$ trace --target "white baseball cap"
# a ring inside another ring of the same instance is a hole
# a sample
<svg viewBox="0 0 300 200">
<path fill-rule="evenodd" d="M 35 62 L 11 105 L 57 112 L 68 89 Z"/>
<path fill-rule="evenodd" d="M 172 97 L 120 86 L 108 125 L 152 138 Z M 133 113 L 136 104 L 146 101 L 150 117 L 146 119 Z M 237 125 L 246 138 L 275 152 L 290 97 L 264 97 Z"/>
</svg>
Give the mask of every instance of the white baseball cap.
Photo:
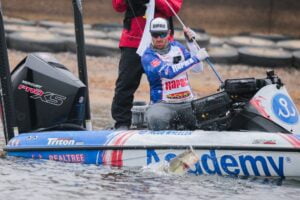
<svg viewBox="0 0 300 200">
<path fill-rule="evenodd" d="M 150 26 L 150 31 L 151 33 L 156 32 L 168 32 L 169 28 L 168 21 L 166 19 L 158 17 L 159 18 L 155 18 L 151 21 Z"/>
</svg>

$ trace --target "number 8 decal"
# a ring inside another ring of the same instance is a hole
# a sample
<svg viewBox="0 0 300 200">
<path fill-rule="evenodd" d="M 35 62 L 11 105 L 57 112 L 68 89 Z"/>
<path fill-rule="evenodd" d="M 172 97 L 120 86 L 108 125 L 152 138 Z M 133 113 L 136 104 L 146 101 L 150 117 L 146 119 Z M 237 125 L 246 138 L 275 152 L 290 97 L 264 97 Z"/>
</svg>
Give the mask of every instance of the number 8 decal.
<svg viewBox="0 0 300 200">
<path fill-rule="evenodd" d="M 274 96 L 272 103 L 272 105 L 274 113 L 278 119 L 279 118 L 282 121 L 289 124 L 294 124 L 298 122 L 298 114 L 296 108 L 294 104 L 290 99 L 289 97 L 283 94 L 278 94 Z"/>
<path fill-rule="evenodd" d="M 280 97 L 279 102 L 282 105 L 283 109 L 280 108 L 279 111 L 279 116 L 283 116 L 284 118 L 288 118 L 292 116 L 296 116 L 296 112 L 294 108 L 295 107 L 289 107 L 289 105 L 287 101 L 285 100 L 287 99 L 281 98 Z"/>
</svg>

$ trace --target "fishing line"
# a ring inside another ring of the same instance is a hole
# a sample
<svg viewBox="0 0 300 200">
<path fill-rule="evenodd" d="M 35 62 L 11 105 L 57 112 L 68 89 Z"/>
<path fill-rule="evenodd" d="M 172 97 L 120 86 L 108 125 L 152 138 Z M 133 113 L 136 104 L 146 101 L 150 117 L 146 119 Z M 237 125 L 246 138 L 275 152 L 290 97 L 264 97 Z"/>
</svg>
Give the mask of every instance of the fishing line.
<svg viewBox="0 0 300 200">
<path fill-rule="evenodd" d="M 107 163 L 108 165 L 113 164 L 117 162 L 124 161 L 122 162 L 127 161 L 129 161 L 137 159 L 140 159 L 147 158 L 147 154 L 146 156 L 139 156 L 128 158 L 122 159 L 124 158 L 112 161 L 104 162 Z M 156 152 L 156 155 L 160 155 L 159 156 L 163 155 L 167 153 L 170 153 L 170 150 L 166 150 L 164 151 Z M 110 151 L 115 151 L 113 150 L 107 150 Z M 100 156 L 100 154 L 98 155 L 97 153 L 97 156 Z M 100 152 L 99 150 L 98 154 Z M 124 151 L 123 149 L 122 151 Z"/>
</svg>

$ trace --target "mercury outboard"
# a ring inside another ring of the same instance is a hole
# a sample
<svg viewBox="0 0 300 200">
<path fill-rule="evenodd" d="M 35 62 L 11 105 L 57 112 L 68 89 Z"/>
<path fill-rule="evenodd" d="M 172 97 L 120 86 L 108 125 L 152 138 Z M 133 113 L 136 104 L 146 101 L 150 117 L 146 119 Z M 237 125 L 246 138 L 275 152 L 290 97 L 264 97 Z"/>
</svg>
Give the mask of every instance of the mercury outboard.
<svg viewBox="0 0 300 200">
<path fill-rule="evenodd" d="M 58 63 L 55 59 L 39 54 L 30 54 L 18 65 L 11 74 L 8 60 L 7 49 L 1 3 L 0 0 L 0 78 L 1 82 L 0 99 L 0 111 L 4 129 L 4 133 L 6 142 L 18 134 L 31 131 L 52 130 L 84 130 L 82 129 L 92 130 L 90 111 L 88 85 L 88 81 L 86 65 L 85 48 L 83 23 L 82 12 L 82 4 L 81 0 L 70 0 L 73 5 L 76 42 L 77 46 L 77 56 L 79 79 L 73 75 L 62 65 Z"/>
<path fill-rule="evenodd" d="M 23 133 L 31 131 L 51 130 L 58 129 L 62 130 L 67 129 L 77 129 L 82 130 L 85 110 L 86 86 L 66 68 L 49 55 L 39 53 L 41 54 L 30 54 L 22 61 L 18 65 L 11 73 L 12 85 L 12 89 L 15 102 L 16 118 L 17 124 L 20 132 Z"/>
</svg>

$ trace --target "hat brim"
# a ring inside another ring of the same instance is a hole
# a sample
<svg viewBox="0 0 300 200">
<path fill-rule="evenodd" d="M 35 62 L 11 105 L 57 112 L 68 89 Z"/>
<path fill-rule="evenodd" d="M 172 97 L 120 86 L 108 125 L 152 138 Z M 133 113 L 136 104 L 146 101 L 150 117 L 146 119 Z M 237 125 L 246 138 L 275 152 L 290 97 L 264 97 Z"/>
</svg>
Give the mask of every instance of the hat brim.
<svg viewBox="0 0 300 200">
<path fill-rule="evenodd" d="M 170 30 L 150 30 L 150 33 L 166 33 Z"/>
</svg>

